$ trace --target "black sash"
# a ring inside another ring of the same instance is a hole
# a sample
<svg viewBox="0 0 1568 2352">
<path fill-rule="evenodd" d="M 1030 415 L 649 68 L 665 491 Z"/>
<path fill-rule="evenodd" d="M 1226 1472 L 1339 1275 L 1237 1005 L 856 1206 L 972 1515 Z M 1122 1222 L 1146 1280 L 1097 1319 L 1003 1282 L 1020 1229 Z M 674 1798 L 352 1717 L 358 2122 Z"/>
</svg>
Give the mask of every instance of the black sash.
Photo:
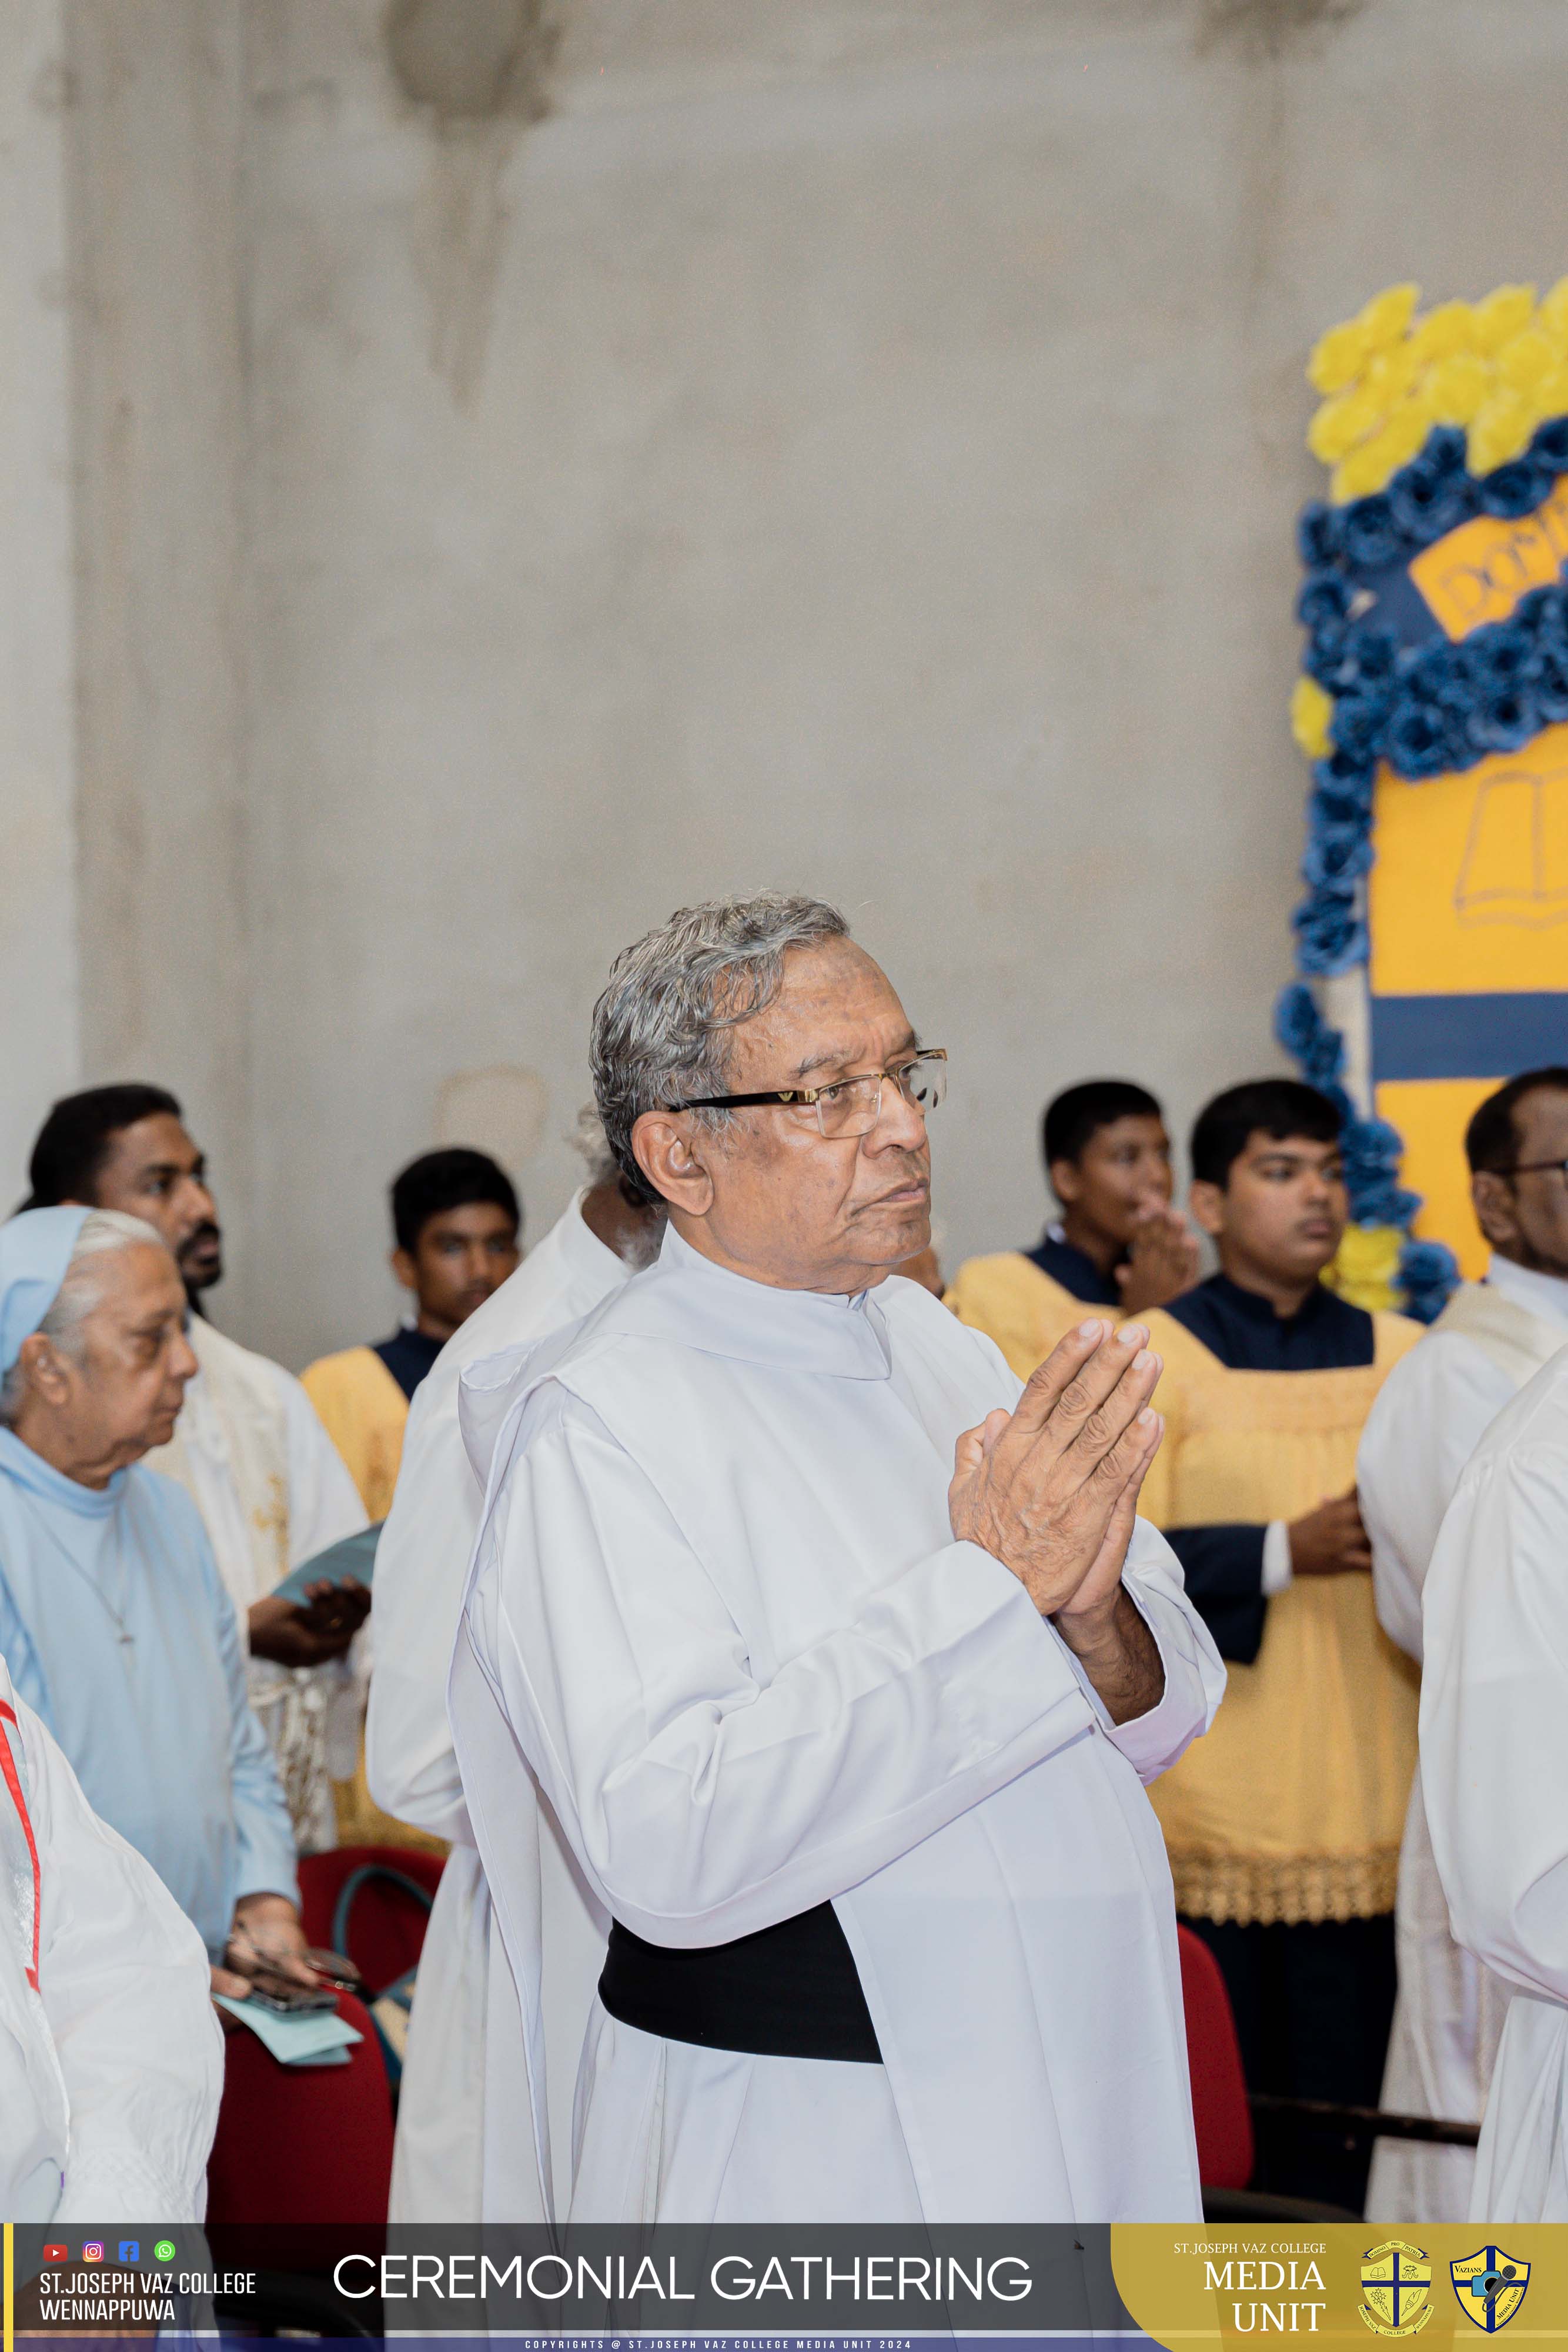
<svg viewBox="0 0 1568 2352">
<path fill-rule="evenodd" d="M 619 1922 L 612 1923 L 598 1994 L 610 2015 L 651 2035 L 734 2052 L 795 2058 L 880 2063 L 881 2052 L 850 1948 L 831 1904 L 824 1903 L 790 1919 L 719 1946 L 681 1950 L 645 1942 Z"/>
</svg>

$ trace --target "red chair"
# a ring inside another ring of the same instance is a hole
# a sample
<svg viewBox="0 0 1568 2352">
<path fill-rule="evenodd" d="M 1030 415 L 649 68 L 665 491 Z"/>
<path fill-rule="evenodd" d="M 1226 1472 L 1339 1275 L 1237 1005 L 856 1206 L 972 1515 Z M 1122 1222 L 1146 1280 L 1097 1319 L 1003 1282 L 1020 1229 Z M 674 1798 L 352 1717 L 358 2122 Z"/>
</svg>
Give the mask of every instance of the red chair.
<svg viewBox="0 0 1568 2352">
<path fill-rule="evenodd" d="M 1239 2190 L 1247 2189 L 1254 2166 L 1254 2143 L 1249 2107 L 1239 2042 L 1224 1978 L 1213 1954 L 1198 1937 L 1178 1925 L 1177 1933 L 1195 2126 L 1201 2180 L 1206 2188 Z"/>
<path fill-rule="evenodd" d="M 309 1945 L 331 1948 L 334 1938 L 334 1919 L 340 1895 L 350 1878 L 361 1870 L 374 1873 L 355 1891 L 349 1916 L 346 1949 L 374 1997 L 418 1964 L 428 1916 L 428 1902 L 435 1896 L 444 1858 L 424 1850 L 398 1847 L 347 1847 L 300 1858 L 298 1867 L 303 1927 Z M 425 1895 L 423 1903 L 398 1881 L 410 1882 Z"/>
<path fill-rule="evenodd" d="M 361 2034 L 343 2066 L 281 2066 L 249 2029 L 238 2024 L 225 2035 L 225 2084 L 208 2172 L 208 2223 L 382 2228 L 385 2222 L 392 2169 L 393 2128 L 392 2101 L 379 2041 L 367 2010 L 351 1996 L 339 1995 L 338 2013 Z M 276 2250 L 268 2259 L 282 2268 L 289 2264 Z"/>
</svg>

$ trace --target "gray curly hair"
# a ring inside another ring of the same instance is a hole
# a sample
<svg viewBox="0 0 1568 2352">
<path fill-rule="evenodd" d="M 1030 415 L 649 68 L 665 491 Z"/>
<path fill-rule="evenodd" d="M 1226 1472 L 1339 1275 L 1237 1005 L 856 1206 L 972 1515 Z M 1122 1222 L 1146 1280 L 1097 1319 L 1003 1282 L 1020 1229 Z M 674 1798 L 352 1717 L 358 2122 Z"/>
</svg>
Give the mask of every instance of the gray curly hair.
<svg viewBox="0 0 1568 2352">
<path fill-rule="evenodd" d="M 731 1029 L 761 1011 L 778 996 L 788 950 L 849 935 L 844 917 L 828 903 L 804 896 L 763 892 L 741 898 L 712 900 L 679 911 L 618 955 L 592 1013 L 590 1061 L 597 1108 L 607 1142 L 626 1185 L 643 1202 L 661 1198 L 643 1175 L 632 1150 L 632 1130 L 639 1117 L 685 1097 L 725 1092 Z M 704 1110 L 695 1116 L 714 1128 L 727 1124 L 733 1113 Z"/>
</svg>

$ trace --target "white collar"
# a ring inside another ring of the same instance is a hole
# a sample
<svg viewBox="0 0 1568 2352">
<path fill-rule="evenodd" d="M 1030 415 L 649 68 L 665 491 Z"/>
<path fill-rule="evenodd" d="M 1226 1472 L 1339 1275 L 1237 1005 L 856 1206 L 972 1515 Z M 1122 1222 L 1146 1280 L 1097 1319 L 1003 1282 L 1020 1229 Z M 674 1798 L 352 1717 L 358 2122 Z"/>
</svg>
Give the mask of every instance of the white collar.
<svg viewBox="0 0 1568 2352">
<path fill-rule="evenodd" d="M 575 1193 L 556 1227 L 560 1251 L 570 1269 L 599 1290 L 627 1281 L 632 1269 L 587 1225 L 581 1211 L 589 1188 L 584 1185 Z"/>
<path fill-rule="evenodd" d="M 1529 1312 L 1568 1328 L 1568 1280 L 1523 1266 L 1493 1254 L 1490 1260 L 1486 1278 L 1488 1285 Z"/>
<path fill-rule="evenodd" d="M 614 1329 L 668 1339 L 710 1354 L 785 1370 L 800 1370 L 861 1380 L 884 1380 L 890 1376 L 891 1349 L 881 1309 L 867 1292 L 847 1295 L 772 1287 L 720 1266 L 685 1244 L 671 1224 L 667 1226 L 658 1261 L 627 1286 L 614 1317 Z"/>
</svg>

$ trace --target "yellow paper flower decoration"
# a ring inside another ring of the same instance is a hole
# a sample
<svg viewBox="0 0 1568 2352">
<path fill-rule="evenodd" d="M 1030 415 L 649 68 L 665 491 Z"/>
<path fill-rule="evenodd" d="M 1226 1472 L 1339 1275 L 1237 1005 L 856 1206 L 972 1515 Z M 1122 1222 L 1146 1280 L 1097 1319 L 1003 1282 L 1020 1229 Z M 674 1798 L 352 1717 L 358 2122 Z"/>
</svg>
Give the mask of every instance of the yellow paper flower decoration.
<svg viewBox="0 0 1568 2352">
<path fill-rule="evenodd" d="M 1478 342 L 1482 350 L 1495 352 L 1529 325 L 1535 309 L 1535 289 L 1533 285 L 1506 285 L 1499 288 L 1475 306 L 1475 324 Z"/>
<path fill-rule="evenodd" d="M 1552 338 L 1536 330 L 1527 329 L 1500 348 L 1495 358 L 1498 373 L 1507 384 L 1527 394 L 1557 365 L 1561 354 Z"/>
<path fill-rule="evenodd" d="M 1476 340 L 1473 311 L 1470 304 L 1455 299 L 1437 307 L 1413 326 L 1410 345 L 1419 365 L 1426 365 L 1475 349 Z"/>
<path fill-rule="evenodd" d="M 1308 377 L 1315 388 L 1325 394 L 1333 394 L 1351 385 L 1359 378 L 1372 354 L 1371 341 L 1358 320 L 1326 331 L 1314 347 L 1308 362 Z"/>
<path fill-rule="evenodd" d="M 1375 296 L 1354 318 L 1325 332 L 1310 355 L 1308 377 L 1324 397 L 1308 426 L 1309 447 L 1332 472 L 1331 496 L 1337 504 L 1378 491 L 1419 452 L 1433 425 L 1467 427 L 1469 467 L 1480 475 L 1524 451 L 1540 423 L 1568 413 L 1568 277 L 1563 278 L 1538 304 L 1533 285 L 1501 285 L 1475 304 L 1451 299 L 1417 317 L 1418 287 L 1401 282 Z"/>
<path fill-rule="evenodd" d="M 1370 1227 L 1348 1224 L 1335 1256 L 1322 1277 L 1327 1286 L 1348 1303 L 1369 1311 L 1396 1309 L 1401 1304 L 1396 1281 L 1400 1257 L 1406 1237 L 1399 1228 L 1386 1225 Z"/>
<path fill-rule="evenodd" d="M 1375 350 L 1396 344 L 1407 334 L 1419 296 L 1419 287 L 1412 281 L 1395 285 L 1371 299 L 1364 307 L 1358 319 Z"/>
<path fill-rule="evenodd" d="M 1500 383 L 1479 409 L 1469 429 L 1468 457 L 1471 473 L 1482 475 L 1520 454 L 1527 445 L 1537 420 L 1529 404 L 1516 391 Z"/>
<path fill-rule="evenodd" d="M 1441 359 L 1427 372 L 1416 393 L 1433 423 L 1468 425 L 1486 399 L 1492 377 L 1484 361 L 1473 352 L 1459 351 Z"/>
<path fill-rule="evenodd" d="M 1291 699 L 1291 727 L 1295 742 L 1308 759 L 1313 761 L 1327 757 L 1332 748 L 1329 730 L 1333 707 L 1333 698 L 1312 677 L 1302 674 L 1297 678 Z"/>
</svg>

